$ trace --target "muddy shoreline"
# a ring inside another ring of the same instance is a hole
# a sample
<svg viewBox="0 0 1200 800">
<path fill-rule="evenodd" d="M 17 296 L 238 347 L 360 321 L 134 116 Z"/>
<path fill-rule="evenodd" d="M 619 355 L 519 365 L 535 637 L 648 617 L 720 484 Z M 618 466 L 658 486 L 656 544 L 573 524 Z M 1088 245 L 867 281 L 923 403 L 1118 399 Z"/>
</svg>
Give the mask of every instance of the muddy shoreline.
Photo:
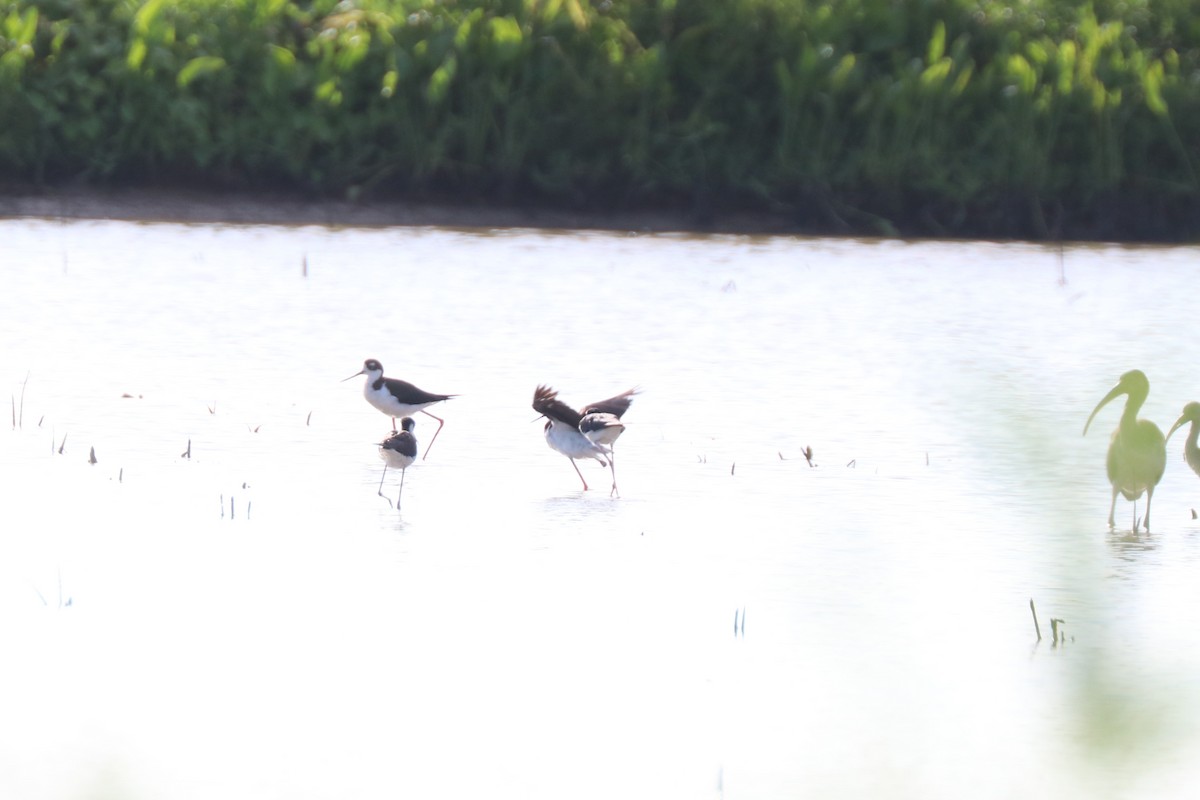
<svg viewBox="0 0 1200 800">
<path fill-rule="evenodd" d="M 727 214 L 698 222 L 693 214 L 664 211 L 586 212 L 545 208 L 386 201 L 354 202 L 281 194 L 151 189 L 55 189 L 33 192 L 11 191 L 0 194 L 0 218 L 84 219 L 156 222 L 244 224 L 249 225 L 318 225 L 336 227 L 431 226 L 461 228 L 528 228 L 574 230 L 754 234 L 812 234 L 793 222 L 777 216 L 754 214 Z"/>
<path fill-rule="evenodd" d="M 1117 222 L 1117 207 L 1110 208 L 1103 219 L 1072 227 L 1059 235 L 1005 235 L 995 230 L 953 232 L 873 226 L 858 229 L 842 220 L 818 219 L 803 220 L 796 215 L 751 211 L 707 211 L 702 215 L 690 209 L 664 207 L 603 211 L 516 204 L 461 203 L 399 199 L 346 200 L 284 192 L 160 187 L 59 187 L 36 189 L 0 185 L 0 219 L 25 218 L 209 224 L 350 227 L 441 227 L 467 229 L 505 229 L 582 230 L 646 233 L 769 235 L 864 239 L 890 238 L 911 239 L 1019 241 L 1061 244 L 1065 242 L 1161 245 L 1197 244 L 1192 225 L 1174 226 L 1165 219 L 1155 235 L 1128 235 Z"/>
</svg>

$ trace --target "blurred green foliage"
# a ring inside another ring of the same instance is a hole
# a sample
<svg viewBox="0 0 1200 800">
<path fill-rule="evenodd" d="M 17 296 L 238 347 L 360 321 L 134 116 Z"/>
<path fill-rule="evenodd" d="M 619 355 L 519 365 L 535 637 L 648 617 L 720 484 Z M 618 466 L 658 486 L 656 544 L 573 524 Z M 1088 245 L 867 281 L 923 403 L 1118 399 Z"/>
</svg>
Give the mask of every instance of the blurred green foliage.
<svg viewBox="0 0 1200 800">
<path fill-rule="evenodd" d="M 703 219 L 729 209 L 768 212 L 812 229 L 965 235 L 1196 238 L 1200 231 L 1200 19 L 1193 0 L 1103 0 L 1083 5 L 1036 0 L 1013 3 L 988 0 L 450 0 L 144 0 L 0 0 L 0 182 L 45 185 L 74 182 L 294 189 L 328 196 L 429 198 L 554 204 L 584 209 L 684 207 Z"/>
</svg>

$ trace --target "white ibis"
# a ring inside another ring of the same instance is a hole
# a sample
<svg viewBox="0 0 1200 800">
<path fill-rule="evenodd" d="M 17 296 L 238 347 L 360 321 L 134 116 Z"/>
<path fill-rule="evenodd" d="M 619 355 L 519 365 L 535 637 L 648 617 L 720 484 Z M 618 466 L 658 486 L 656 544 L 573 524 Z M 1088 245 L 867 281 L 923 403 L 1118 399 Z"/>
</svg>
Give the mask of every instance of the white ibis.
<svg viewBox="0 0 1200 800">
<path fill-rule="evenodd" d="M 1192 423 L 1184 448 L 1184 454 L 1186 462 L 1200 476 L 1200 448 L 1197 444 L 1197 440 L 1200 435 L 1200 402 L 1188 402 L 1184 407 L 1181 415 L 1170 429 L 1166 437 L 1167 442 L 1174 432 L 1188 422 Z"/>
<path fill-rule="evenodd" d="M 374 359 L 369 359 L 364 362 L 363 369 L 343 381 L 350 380 L 360 375 L 367 375 L 364 387 L 364 396 L 368 403 L 385 414 L 392 418 L 393 432 L 396 431 L 395 422 L 396 418 L 408 416 L 421 412 L 438 421 L 439 425 L 429 443 L 422 459 L 426 458 L 444 423 L 443 419 L 425 410 L 429 406 L 458 396 L 453 394 L 436 394 L 425 391 L 406 381 L 383 377 L 383 368 L 380 362 Z"/>
<path fill-rule="evenodd" d="M 400 506 L 406 469 L 414 462 L 418 451 L 417 441 L 414 434 L 415 422 L 411 417 L 404 417 L 401 421 L 401 431 L 390 436 L 378 445 L 380 458 L 384 460 L 385 464 L 378 491 L 379 496 L 383 497 L 382 487 L 388 466 L 401 470 L 402 475 L 398 497 L 395 506 L 398 510 Z"/>
<path fill-rule="evenodd" d="M 1115 504 L 1118 493 L 1130 501 L 1135 501 L 1144 493 L 1148 496 L 1144 524 L 1148 533 L 1150 525 L 1150 511 L 1153 492 L 1164 472 L 1166 460 L 1165 439 L 1160 429 L 1149 420 L 1139 419 L 1136 415 L 1148 396 L 1149 381 L 1141 370 L 1132 370 L 1122 375 L 1118 383 L 1098 404 L 1090 415 L 1083 431 L 1085 436 L 1092 420 L 1103 406 L 1122 394 L 1127 395 L 1127 401 L 1118 426 L 1114 432 L 1107 454 L 1107 474 L 1112 487 L 1112 499 L 1108 521 L 1110 528 L 1114 527 Z M 1136 515 L 1133 529 L 1137 530 Z"/>
<path fill-rule="evenodd" d="M 558 399 L 556 391 L 547 386 L 539 385 L 535 391 L 532 405 L 534 410 L 548 419 L 544 430 L 547 443 L 553 449 L 569 458 L 583 485 L 584 492 L 589 488 L 574 460 L 580 458 L 594 458 L 603 466 L 609 466 L 613 475 L 612 495 L 617 493 L 615 468 L 612 464 L 612 445 L 624 430 L 621 418 L 630 406 L 637 389 L 632 389 L 613 397 L 584 406 L 582 411 L 577 411 Z"/>
</svg>

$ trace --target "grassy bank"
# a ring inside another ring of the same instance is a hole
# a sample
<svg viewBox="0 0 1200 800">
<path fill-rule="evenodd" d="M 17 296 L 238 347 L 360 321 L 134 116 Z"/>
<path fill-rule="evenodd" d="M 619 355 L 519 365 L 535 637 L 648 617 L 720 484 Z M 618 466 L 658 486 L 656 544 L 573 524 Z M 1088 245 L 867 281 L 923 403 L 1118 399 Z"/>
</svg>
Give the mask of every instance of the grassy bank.
<svg viewBox="0 0 1200 800">
<path fill-rule="evenodd" d="M 1013 6 L 989 0 L 851 0 L 826 5 L 800 0 L 487 0 L 316 2 L 245 0 L 0 2 L 0 181 L 11 186 L 142 185 L 288 191 L 335 198 L 514 204 L 590 210 L 672 209 L 685 211 L 697 226 L 716 224 L 730 211 L 755 211 L 805 231 L 1175 240 L 1200 238 L 1200 20 L 1184 0 L 1138 0 L 1080 5 L 1034 0 Z"/>
</svg>

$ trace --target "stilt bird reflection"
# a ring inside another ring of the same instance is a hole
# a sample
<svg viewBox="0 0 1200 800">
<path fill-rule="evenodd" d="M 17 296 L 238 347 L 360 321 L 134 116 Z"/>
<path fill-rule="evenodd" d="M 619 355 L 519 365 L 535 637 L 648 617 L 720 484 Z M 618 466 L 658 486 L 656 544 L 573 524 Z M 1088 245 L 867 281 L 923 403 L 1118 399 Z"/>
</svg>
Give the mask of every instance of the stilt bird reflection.
<svg viewBox="0 0 1200 800">
<path fill-rule="evenodd" d="M 1150 528 L 1150 512 L 1153 493 L 1164 472 L 1166 460 L 1165 439 L 1161 431 L 1154 423 L 1136 416 L 1148 396 L 1149 381 L 1141 370 L 1132 370 L 1122 375 L 1118 383 L 1098 404 L 1089 417 L 1083 432 L 1085 436 L 1091 422 L 1102 407 L 1122 394 L 1128 396 L 1118 427 L 1114 432 L 1107 454 L 1107 474 L 1112 487 L 1112 498 L 1108 523 L 1110 528 L 1115 527 L 1114 518 L 1115 504 L 1118 493 L 1130 501 L 1135 501 L 1145 492 L 1147 501 L 1144 523 L 1147 532 Z M 1135 513 L 1134 532 L 1138 527 Z"/>
</svg>

